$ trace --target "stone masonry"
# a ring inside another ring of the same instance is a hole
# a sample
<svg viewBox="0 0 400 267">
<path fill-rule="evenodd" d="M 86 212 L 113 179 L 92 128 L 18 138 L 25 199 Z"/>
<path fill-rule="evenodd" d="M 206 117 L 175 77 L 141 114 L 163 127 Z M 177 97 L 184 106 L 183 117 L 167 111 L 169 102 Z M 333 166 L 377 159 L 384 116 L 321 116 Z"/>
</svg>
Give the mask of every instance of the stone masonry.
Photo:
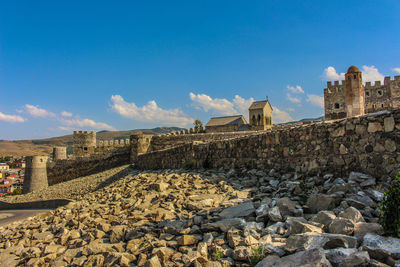
<svg viewBox="0 0 400 267">
<path fill-rule="evenodd" d="M 357 67 L 351 66 L 348 70 L 345 76 L 345 80 L 341 81 L 341 85 L 338 80 L 333 82 L 328 81 L 324 92 L 325 120 L 331 120 L 338 119 L 366 114 L 384 110 L 390 110 L 400 108 L 400 76 L 395 76 L 393 81 L 390 77 L 384 77 L 384 83 L 382 86 L 381 81 L 376 81 L 373 86 L 370 82 L 366 82 L 364 87 L 362 84 L 362 74 Z"/>
<path fill-rule="evenodd" d="M 217 141 L 201 144 L 189 143 L 169 149 L 138 155 L 137 160 L 133 162 L 140 169 L 163 169 L 187 167 L 208 167 L 229 169 L 234 168 L 257 168 L 266 169 L 273 168 L 285 171 L 292 171 L 312 173 L 327 171 L 339 174 L 347 173 L 349 171 L 361 171 L 379 177 L 390 176 L 394 177 L 400 163 L 400 152 L 398 145 L 400 138 L 400 110 L 388 111 L 330 122 L 324 122 L 301 126 L 290 129 L 279 129 L 260 133 L 245 137 Z"/>
</svg>

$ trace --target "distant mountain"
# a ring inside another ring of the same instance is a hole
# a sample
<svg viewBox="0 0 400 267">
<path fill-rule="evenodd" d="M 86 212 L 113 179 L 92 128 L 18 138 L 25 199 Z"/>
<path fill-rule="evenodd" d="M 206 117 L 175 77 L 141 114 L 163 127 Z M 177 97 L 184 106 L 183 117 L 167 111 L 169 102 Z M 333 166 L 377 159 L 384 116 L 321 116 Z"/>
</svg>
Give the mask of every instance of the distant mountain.
<svg viewBox="0 0 400 267">
<path fill-rule="evenodd" d="M 3 140 L 0 143 L 0 156 L 11 155 L 19 156 L 22 155 L 33 155 L 37 154 L 50 153 L 54 146 L 72 146 L 73 142 L 73 136 L 71 133 L 70 135 L 48 138 L 44 139 L 26 140 L 9 141 Z M 124 131 L 107 131 L 103 130 L 96 133 L 97 140 L 105 140 L 124 139 L 129 138 L 133 133 L 141 132 L 147 134 L 160 134 L 169 133 L 175 131 L 183 130 L 185 128 L 171 127 L 158 127 L 153 129 L 140 129 Z"/>
<path fill-rule="evenodd" d="M 301 122 L 308 122 L 323 121 L 325 120 L 324 116 L 320 116 L 322 117 L 314 118 L 306 118 L 296 121 L 292 121 L 284 123 L 279 123 L 284 125 L 287 124 L 291 124 Z"/>
<path fill-rule="evenodd" d="M 324 116 L 320 116 L 322 117 L 314 118 L 307 118 L 299 120 L 299 122 L 306 122 L 319 121 L 323 121 L 325 120 Z"/>
</svg>

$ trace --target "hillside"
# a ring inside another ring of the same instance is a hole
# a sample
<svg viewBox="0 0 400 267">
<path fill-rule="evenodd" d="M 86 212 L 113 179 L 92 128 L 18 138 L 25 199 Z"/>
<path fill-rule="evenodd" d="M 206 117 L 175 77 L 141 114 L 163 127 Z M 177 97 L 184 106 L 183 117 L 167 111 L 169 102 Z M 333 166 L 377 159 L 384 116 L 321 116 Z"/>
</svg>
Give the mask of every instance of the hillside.
<svg viewBox="0 0 400 267">
<path fill-rule="evenodd" d="M 44 139 L 28 140 L 22 140 L 8 141 L 0 140 L 0 156 L 4 156 L 8 155 L 17 156 L 33 155 L 47 153 L 51 153 L 53 146 L 71 146 L 73 141 L 73 136 L 71 133 L 70 135 L 48 138 Z M 174 131 L 182 130 L 182 128 L 174 127 L 158 127 L 151 129 L 140 129 L 125 131 L 101 131 L 97 132 L 97 139 L 100 140 L 123 139 L 129 138 L 129 136 L 135 133 L 140 131 L 147 134 L 157 134 L 168 133 Z"/>
</svg>

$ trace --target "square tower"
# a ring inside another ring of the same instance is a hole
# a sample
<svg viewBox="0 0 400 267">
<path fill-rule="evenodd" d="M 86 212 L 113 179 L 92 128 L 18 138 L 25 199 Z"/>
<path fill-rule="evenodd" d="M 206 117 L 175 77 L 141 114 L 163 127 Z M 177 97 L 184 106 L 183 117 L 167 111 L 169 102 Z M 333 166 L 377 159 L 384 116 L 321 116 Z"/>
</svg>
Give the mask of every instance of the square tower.
<svg viewBox="0 0 400 267">
<path fill-rule="evenodd" d="M 250 129 L 253 130 L 264 130 L 271 129 L 272 127 L 272 113 L 273 109 L 268 100 L 264 100 L 262 101 L 257 101 L 253 102 L 249 108 L 249 113 Z"/>
</svg>

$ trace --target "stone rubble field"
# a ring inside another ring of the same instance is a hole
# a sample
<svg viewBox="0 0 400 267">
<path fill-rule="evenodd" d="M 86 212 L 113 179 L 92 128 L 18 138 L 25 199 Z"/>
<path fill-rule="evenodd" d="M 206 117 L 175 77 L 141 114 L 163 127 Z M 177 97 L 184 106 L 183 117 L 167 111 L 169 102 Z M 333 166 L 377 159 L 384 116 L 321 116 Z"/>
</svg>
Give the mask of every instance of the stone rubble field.
<svg viewBox="0 0 400 267">
<path fill-rule="evenodd" d="M 99 174 L 77 179 L 50 187 L 45 191 L 28 195 L 31 200 L 66 197 L 74 199 L 71 203 L 55 210 L 5 227 L 0 227 L 0 266 L 194 266 L 198 267 L 245 266 L 400 266 L 400 239 L 383 236 L 382 226 L 378 222 L 378 206 L 388 185 L 368 175 L 353 172 L 347 177 L 338 177 L 328 174 L 321 176 L 303 176 L 288 173 L 282 174 L 276 171 L 244 170 L 237 171 L 207 170 L 198 171 L 180 170 L 146 171 L 140 172 L 125 166 Z M 21 197 L 13 197 L 12 201 L 20 201 Z"/>
</svg>

